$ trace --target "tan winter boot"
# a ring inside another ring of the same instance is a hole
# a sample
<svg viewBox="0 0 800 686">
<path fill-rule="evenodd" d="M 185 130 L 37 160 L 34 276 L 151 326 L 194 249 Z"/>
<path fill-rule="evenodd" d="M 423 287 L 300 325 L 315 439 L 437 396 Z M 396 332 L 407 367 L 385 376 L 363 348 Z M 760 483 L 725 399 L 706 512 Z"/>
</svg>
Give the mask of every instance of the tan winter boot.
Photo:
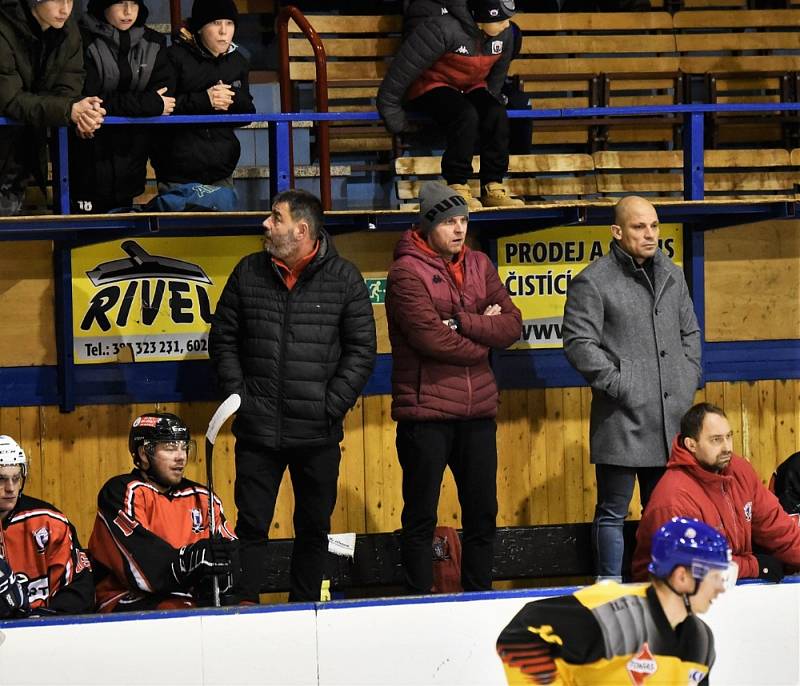
<svg viewBox="0 0 800 686">
<path fill-rule="evenodd" d="M 469 211 L 482 210 L 483 206 L 479 200 L 472 195 L 471 190 L 468 184 L 448 184 L 449 188 L 461 195 L 466 200 Z"/>
<path fill-rule="evenodd" d="M 482 204 L 486 207 L 515 207 L 524 206 L 524 200 L 511 196 L 504 184 L 497 182 L 491 182 L 483 186 L 483 191 L 481 197 Z"/>
</svg>

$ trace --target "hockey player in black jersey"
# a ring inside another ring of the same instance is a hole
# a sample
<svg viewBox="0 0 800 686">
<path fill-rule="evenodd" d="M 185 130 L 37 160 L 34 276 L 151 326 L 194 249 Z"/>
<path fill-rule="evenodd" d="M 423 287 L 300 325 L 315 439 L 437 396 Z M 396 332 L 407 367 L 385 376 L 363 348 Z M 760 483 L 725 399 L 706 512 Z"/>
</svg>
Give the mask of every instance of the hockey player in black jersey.
<svg viewBox="0 0 800 686">
<path fill-rule="evenodd" d="M 736 577 L 736 565 L 731 560 L 731 550 L 725 537 L 710 526 L 694 519 L 672 518 L 653 535 L 650 566 L 651 584 L 624 586 L 611 581 L 601 582 L 568 595 L 527 603 L 502 632 L 497 642 L 497 649 L 509 684 L 591 686 L 646 683 L 650 686 L 706 684 L 715 658 L 713 636 L 709 627 L 695 615 L 706 612 L 713 601 Z"/>
</svg>

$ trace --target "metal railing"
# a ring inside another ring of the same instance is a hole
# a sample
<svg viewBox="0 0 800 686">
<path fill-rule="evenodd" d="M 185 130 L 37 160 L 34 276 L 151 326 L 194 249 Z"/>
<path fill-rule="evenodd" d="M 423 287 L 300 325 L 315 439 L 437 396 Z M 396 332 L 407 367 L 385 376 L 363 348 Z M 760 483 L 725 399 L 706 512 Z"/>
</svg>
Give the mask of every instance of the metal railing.
<svg viewBox="0 0 800 686">
<path fill-rule="evenodd" d="M 574 119 L 618 117 L 650 117 L 668 114 L 683 116 L 683 152 L 684 199 L 688 201 L 704 200 L 704 119 L 707 114 L 722 113 L 749 113 L 800 112 L 800 103 L 708 104 L 532 110 L 509 110 L 509 118 L 554 119 Z M 267 122 L 270 176 L 269 181 L 271 195 L 293 186 L 291 125 L 297 121 L 327 122 L 341 120 L 379 121 L 379 114 L 372 112 L 321 112 L 317 113 L 289 113 L 218 115 L 177 115 L 147 118 L 107 117 L 103 125 L 173 125 L 226 124 L 237 126 L 251 122 Z M 53 164 L 54 208 L 57 214 L 70 214 L 68 146 L 67 127 L 56 129 L 57 142 Z M 19 125 L 19 123 L 0 116 L 0 125 Z M 328 163 L 325 169 L 320 164 L 321 196 L 324 191 L 322 180 L 322 171 L 330 172 Z"/>
</svg>

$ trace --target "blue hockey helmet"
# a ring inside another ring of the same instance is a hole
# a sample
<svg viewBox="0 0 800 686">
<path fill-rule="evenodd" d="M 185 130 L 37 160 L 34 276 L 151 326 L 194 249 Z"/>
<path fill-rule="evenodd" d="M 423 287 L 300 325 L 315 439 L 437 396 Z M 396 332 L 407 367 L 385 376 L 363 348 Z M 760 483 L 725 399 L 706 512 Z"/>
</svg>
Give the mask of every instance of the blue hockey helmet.
<svg viewBox="0 0 800 686">
<path fill-rule="evenodd" d="M 696 519 L 674 517 L 657 530 L 651 540 L 651 561 L 648 567 L 649 572 L 657 578 L 666 579 L 677 566 L 684 566 L 691 570 L 692 576 L 700 582 L 711 569 L 727 571 L 733 566 L 731 549 L 725 536 L 709 525 Z"/>
</svg>

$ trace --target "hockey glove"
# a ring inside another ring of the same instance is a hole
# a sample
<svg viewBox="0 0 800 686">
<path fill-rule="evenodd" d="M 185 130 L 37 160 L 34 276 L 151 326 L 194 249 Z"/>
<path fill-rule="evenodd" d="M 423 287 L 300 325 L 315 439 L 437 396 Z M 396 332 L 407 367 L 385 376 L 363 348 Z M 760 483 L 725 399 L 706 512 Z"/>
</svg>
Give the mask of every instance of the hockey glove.
<svg viewBox="0 0 800 686">
<path fill-rule="evenodd" d="M 10 617 L 17 614 L 27 614 L 29 607 L 29 603 L 27 589 L 27 584 L 14 574 L 6 560 L 0 558 L 0 617 Z"/>
<path fill-rule="evenodd" d="M 755 554 L 758 563 L 759 579 L 775 583 L 780 582 L 784 576 L 784 567 L 781 561 L 770 555 L 766 554 Z"/>
<path fill-rule="evenodd" d="M 205 539 L 179 549 L 178 559 L 172 563 L 173 575 L 180 586 L 186 588 L 192 587 L 202 578 L 209 575 L 218 575 L 227 574 L 230 570 L 230 559 L 215 560 L 209 539 Z"/>
</svg>

